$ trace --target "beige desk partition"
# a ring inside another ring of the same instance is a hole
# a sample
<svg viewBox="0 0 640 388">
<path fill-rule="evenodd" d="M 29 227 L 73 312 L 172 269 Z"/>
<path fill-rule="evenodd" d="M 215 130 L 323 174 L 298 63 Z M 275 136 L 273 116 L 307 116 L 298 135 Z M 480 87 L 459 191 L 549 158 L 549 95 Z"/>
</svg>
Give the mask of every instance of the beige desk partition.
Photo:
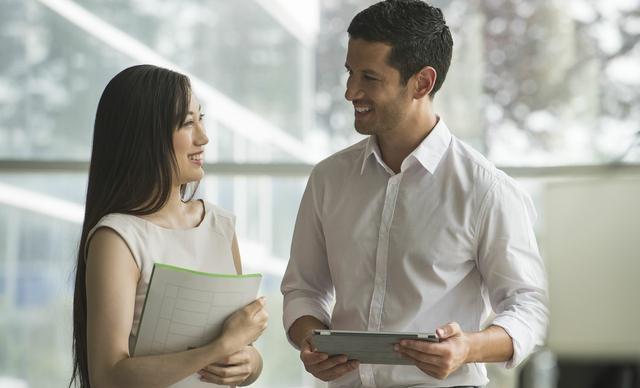
<svg viewBox="0 0 640 388">
<path fill-rule="evenodd" d="M 548 184 L 544 192 L 543 227 L 541 242 L 549 275 L 551 300 L 551 321 L 548 344 L 559 356 L 606 359 L 640 359 L 640 178 L 628 178 L 613 177 L 608 179 L 563 181 Z"/>
</svg>

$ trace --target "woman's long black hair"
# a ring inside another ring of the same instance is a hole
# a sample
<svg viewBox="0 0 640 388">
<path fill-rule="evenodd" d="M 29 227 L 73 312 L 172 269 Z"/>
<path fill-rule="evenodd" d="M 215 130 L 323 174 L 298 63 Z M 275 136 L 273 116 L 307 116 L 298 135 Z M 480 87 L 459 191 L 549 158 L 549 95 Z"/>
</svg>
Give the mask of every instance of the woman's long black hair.
<svg viewBox="0 0 640 388">
<path fill-rule="evenodd" d="M 108 83 L 99 101 L 94 126 L 94 133 L 86 199 L 84 220 L 78 252 L 75 281 L 73 316 L 73 371 L 69 386 L 78 385 L 83 388 L 90 388 L 87 355 L 86 257 L 88 232 L 107 214 L 118 213 L 141 215 L 154 213 L 164 206 L 170 196 L 173 180 L 177 172 L 177 166 L 173 145 L 173 132 L 180 127 L 188 112 L 191 93 L 190 81 L 185 75 L 151 65 L 138 65 L 123 70 Z M 185 190 L 184 185 L 180 190 L 184 196 Z"/>
</svg>

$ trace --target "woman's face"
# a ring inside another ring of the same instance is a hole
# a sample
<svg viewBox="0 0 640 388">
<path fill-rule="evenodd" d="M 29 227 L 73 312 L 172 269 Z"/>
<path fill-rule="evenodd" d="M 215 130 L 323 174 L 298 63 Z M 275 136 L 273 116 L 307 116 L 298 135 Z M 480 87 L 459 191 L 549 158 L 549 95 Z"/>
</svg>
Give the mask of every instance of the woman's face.
<svg viewBox="0 0 640 388">
<path fill-rule="evenodd" d="M 204 146 L 208 143 L 209 139 L 206 135 L 203 123 L 203 116 L 199 102 L 192 92 L 189 107 L 188 114 L 179 128 L 174 132 L 173 139 L 173 145 L 178 167 L 177 180 L 180 185 L 195 181 L 202 179 L 204 175 L 204 171 L 202 167 L 204 163 Z"/>
</svg>

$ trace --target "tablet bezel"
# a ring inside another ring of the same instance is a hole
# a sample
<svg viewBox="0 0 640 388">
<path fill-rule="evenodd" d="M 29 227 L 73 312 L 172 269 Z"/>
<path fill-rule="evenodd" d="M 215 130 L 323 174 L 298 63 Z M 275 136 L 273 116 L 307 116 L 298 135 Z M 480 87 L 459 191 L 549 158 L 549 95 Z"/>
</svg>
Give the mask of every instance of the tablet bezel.
<svg viewBox="0 0 640 388">
<path fill-rule="evenodd" d="M 411 340 L 419 340 L 431 342 L 440 342 L 436 333 L 416 332 L 381 332 L 359 331 L 339 330 L 317 329 L 312 337 L 312 343 L 318 352 L 326 353 L 331 356 L 340 355 L 345 355 L 350 359 L 354 359 L 359 361 L 364 364 L 410 365 L 414 363 L 407 358 L 403 358 L 399 353 L 394 350 L 394 345 L 404 339 Z"/>
</svg>

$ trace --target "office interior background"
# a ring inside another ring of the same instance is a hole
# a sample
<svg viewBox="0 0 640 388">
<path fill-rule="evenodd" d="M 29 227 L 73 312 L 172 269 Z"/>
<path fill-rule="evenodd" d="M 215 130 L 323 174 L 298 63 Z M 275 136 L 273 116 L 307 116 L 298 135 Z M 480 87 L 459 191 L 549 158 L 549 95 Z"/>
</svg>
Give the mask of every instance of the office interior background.
<svg viewBox="0 0 640 388">
<path fill-rule="evenodd" d="M 234 212 L 246 272 L 263 272 L 262 294 L 267 295 L 271 325 L 258 343 L 266 364 L 256 387 L 323 387 L 305 372 L 282 330 L 279 284 L 286 264 L 298 204 L 312 164 L 361 138 L 353 129 L 353 108 L 344 100 L 346 28 L 352 17 L 372 0 L 0 0 L 0 387 L 66 387 L 71 371 L 71 309 L 73 273 L 82 217 L 94 115 L 100 94 L 110 78 L 124 68 L 137 63 L 152 63 L 188 73 L 204 109 L 210 142 L 206 151 L 206 175 L 198 195 Z M 534 199 L 539 215 L 535 228 L 549 275 L 552 314 L 547 347 L 515 371 L 489 365 L 491 387 L 589 387 L 585 379 L 606 381 L 602 387 L 637 387 L 640 361 L 640 49 L 640 0 L 487 0 L 475 2 L 435 0 L 431 3 L 442 8 L 454 37 L 453 63 L 442 90 L 435 96 L 436 108 L 453 132 L 521 182 Z"/>
</svg>

